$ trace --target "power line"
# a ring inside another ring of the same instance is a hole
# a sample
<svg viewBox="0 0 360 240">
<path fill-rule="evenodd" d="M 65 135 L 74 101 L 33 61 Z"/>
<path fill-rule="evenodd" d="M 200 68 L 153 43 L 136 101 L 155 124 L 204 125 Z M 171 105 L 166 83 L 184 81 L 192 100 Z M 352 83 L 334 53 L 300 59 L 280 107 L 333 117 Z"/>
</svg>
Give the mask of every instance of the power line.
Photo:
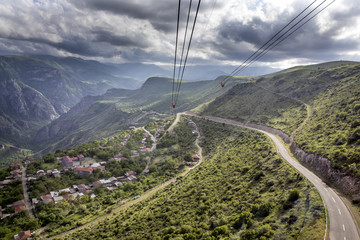
<svg viewBox="0 0 360 240">
<path fill-rule="evenodd" d="M 175 92 L 175 96 L 174 99 L 175 99 L 172 104 L 173 108 L 175 108 L 178 98 L 180 91 L 181 86 L 183 79 L 184 72 L 185 70 L 188 57 L 194 32 L 198 15 L 199 10 L 200 8 L 201 0 L 199 0 L 198 3 L 194 20 L 190 37 L 189 41 L 185 58 L 184 63 L 182 67 L 182 71 L 180 79 L 178 80 L 179 82 L 177 86 L 177 88 Z M 175 79 L 174 80 L 175 82 Z"/>
<path fill-rule="evenodd" d="M 221 86 L 223 87 L 224 86 L 226 81 L 230 78 L 230 76 L 234 75 L 238 70 L 239 69 L 247 62 L 256 54 L 262 49 L 269 43 L 277 36 L 286 28 L 293 22 L 309 8 L 318 0 L 315 0 L 310 4 L 302 11 L 287 24 L 279 31 L 273 36 L 265 43 L 255 52 L 250 56 L 239 66 L 234 70 L 221 82 Z"/>
<path fill-rule="evenodd" d="M 178 5 L 178 11 L 177 22 L 176 39 L 175 50 L 174 63 L 173 76 L 172 93 L 172 105 L 174 109 L 174 96 L 175 82 L 176 61 L 177 53 L 178 38 L 179 26 L 180 18 L 180 14 L 181 0 L 179 0 Z"/>
<path fill-rule="evenodd" d="M 267 53 L 268 51 L 264 54 L 265 51 L 271 48 L 272 50 L 274 44 L 276 44 L 274 47 L 281 43 L 282 41 L 286 39 L 287 38 L 285 38 L 281 40 L 284 36 L 299 24 L 310 15 L 317 9 L 327 1 L 328 0 L 325 0 L 322 2 L 307 14 L 303 17 L 280 36 L 264 49 L 254 57 L 253 58 L 251 61 L 238 70 L 237 69 L 236 74 L 240 73 L 243 70 L 256 61 L 261 57 Z M 303 26 L 302 24 L 301 26 Z"/>
</svg>

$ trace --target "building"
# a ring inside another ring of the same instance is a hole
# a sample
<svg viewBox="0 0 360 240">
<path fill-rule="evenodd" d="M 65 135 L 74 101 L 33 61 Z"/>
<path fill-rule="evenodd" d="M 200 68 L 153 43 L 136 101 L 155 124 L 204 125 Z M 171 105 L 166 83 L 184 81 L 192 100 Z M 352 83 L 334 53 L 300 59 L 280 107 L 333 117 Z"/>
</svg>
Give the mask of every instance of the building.
<svg viewBox="0 0 360 240">
<path fill-rule="evenodd" d="M 93 168 L 89 167 L 90 168 L 76 168 L 75 171 L 76 172 L 80 175 L 83 176 L 87 177 L 88 176 L 93 173 Z"/>
<path fill-rule="evenodd" d="M 14 236 L 14 239 L 17 240 L 23 240 L 27 239 L 31 237 L 31 233 L 30 230 L 29 230 L 22 232 Z"/>
<path fill-rule="evenodd" d="M 132 171 L 127 171 L 125 174 L 126 177 L 128 177 L 132 175 L 136 175 L 136 172 Z"/>
<path fill-rule="evenodd" d="M 45 204 L 47 204 L 53 201 L 51 194 L 46 194 L 48 195 L 44 195 L 40 197 L 41 201 Z"/>
<path fill-rule="evenodd" d="M 195 161 L 199 161 L 200 160 L 200 156 L 196 154 L 192 156 L 194 160 Z"/>
<path fill-rule="evenodd" d="M 18 212 L 26 210 L 26 208 L 23 204 L 22 206 L 19 206 L 15 207 L 15 213 L 19 213 Z"/>
<path fill-rule="evenodd" d="M 63 167 L 73 167 L 73 159 L 68 156 L 64 156 L 62 160 L 62 163 Z"/>
<path fill-rule="evenodd" d="M 25 201 L 24 200 L 20 200 L 18 201 L 17 201 L 13 203 L 12 202 L 12 207 L 16 208 L 17 207 L 21 206 L 25 206 Z"/>
</svg>

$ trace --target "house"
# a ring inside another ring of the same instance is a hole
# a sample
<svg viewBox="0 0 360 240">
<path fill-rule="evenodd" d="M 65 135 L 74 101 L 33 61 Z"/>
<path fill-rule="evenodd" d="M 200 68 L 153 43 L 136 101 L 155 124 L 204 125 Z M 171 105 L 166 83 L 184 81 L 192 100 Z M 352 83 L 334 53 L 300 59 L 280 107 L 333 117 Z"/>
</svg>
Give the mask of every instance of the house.
<svg viewBox="0 0 360 240">
<path fill-rule="evenodd" d="M 76 168 L 75 173 L 76 171 L 79 175 L 87 177 L 88 176 L 93 173 L 93 168 L 89 167 L 90 168 Z"/>
<path fill-rule="evenodd" d="M 13 178 L 20 178 L 22 173 L 21 170 L 14 170 L 9 173 L 11 174 Z"/>
<path fill-rule="evenodd" d="M 57 192 L 50 192 L 50 194 L 53 198 L 58 196 L 60 194 Z"/>
<path fill-rule="evenodd" d="M 79 160 L 73 160 L 72 165 L 73 163 L 73 167 L 77 167 L 81 165 L 81 161 Z"/>
<path fill-rule="evenodd" d="M 94 188 L 99 186 L 103 184 L 102 183 L 101 181 L 96 181 L 92 183 L 92 187 Z"/>
<path fill-rule="evenodd" d="M 59 193 L 65 192 L 66 193 L 70 193 L 70 191 L 71 193 L 70 188 L 67 188 L 59 190 Z"/>
<path fill-rule="evenodd" d="M 20 163 L 12 163 L 11 166 L 12 167 L 16 169 L 20 169 L 21 167 Z"/>
<path fill-rule="evenodd" d="M 134 126 L 130 126 L 129 129 L 134 130 L 137 128 Z"/>
<path fill-rule="evenodd" d="M 51 194 L 46 194 L 48 195 L 44 195 L 40 197 L 40 198 L 44 204 L 47 204 L 53 201 Z"/>
<path fill-rule="evenodd" d="M 192 156 L 194 160 L 195 161 L 199 161 L 200 160 L 200 156 L 196 154 Z"/>
<path fill-rule="evenodd" d="M 20 200 L 18 201 L 17 201 L 13 203 L 12 202 L 12 207 L 16 208 L 17 207 L 21 206 L 25 206 L 25 201 L 24 200 Z"/>
<path fill-rule="evenodd" d="M 131 150 L 131 156 L 138 156 L 139 154 L 137 150 Z"/>
<path fill-rule="evenodd" d="M 123 186 L 123 183 L 121 182 L 116 182 L 114 183 L 113 183 L 115 187 L 119 187 Z"/>
<path fill-rule="evenodd" d="M 125 146 L 126 143 L 125 142 L 121 142 L 120 141 L 119 146 Z"/>
<path fill-rule="evenodd" d="M 12 180 L 3 180 L 5 181 L 0 181 L 0 188 L 1 188 L 8 185 L 11 181 Z"/>
<path fill-rule="evenodd" d="M 39 203 L 38 199 L 34 198 L 32 200 L 32 204 L 35 205 Z"/>
<path fill-rule="evenodd" d="M 23 232 L 22 232 L 14 236 L 14 240 L 23 240 L 27 239 L 31 237 L 31 233 L 30 230 L 28 230 Z"/>
<path fill-rule="evenodd" d="M 68 156 L 64 156 L 62 162 L 63 167 L 73 167 L 73 159 Z"/>
<path fill-rule="evenodd" d="M 136 172 L 132 171 L 127 171 L 125 174 L 126 177 L 133 176 L 131 175 L 136 175 Z"/>
<path fill-rule="evenodd" d="M 105 171 L 105 166 L 103 166 L 99 165 L 99 166 L 94 167 L 90 167 L 94 170 L 92 171 L 102 171 L 100 172 Z"/>
<path fill-rule="evenodd" d="M 18 212 L 26 210 L 25 206 L 18 206 L 16 207 L 15 208 L 15 213 L 19 213 Z"/>
<path fill-rule="evenodd" d="M 45 175 L 45 171 L 43 170 L 39 170 L 36 172 L 36 176 L 39 177 L 43 175 Z"/>
<path fill-rule="evenodd" d="M 137 177 L 133 175 L 131 175 L 128 177 L 127 178 L 128 181 L 133 181 L 137 180 Z"/>
<path fill-rule="evenodd" d="M 146 153 L 147 151 L 145 148 L 144 149 L 140 149 L 140 153 Z"/>
<path fill-rule="evenodd" d="M 63 200 L 63 196 L 55 196 L 57 197 L 53 197 L 53 199 L 55 203 L 56 204 Z"/>
<path fill-rule="evenodd" d="M 77 185 L 77 188 L 79 192 L 85 191 L 87 187 L 86 186 L 85 184 L 81 184 Z"/>
<path fill-rule="evenodd" d="M 82 161 L 85 157 L 81 154 L 80 154 L 77 156 L 78 160 Z"/>
<path fill-rule="evenodd" d="M 116 158 L 122 158 L 124 156 L 121 154 L 117 154 L 113 157 Z"/>
<path fill-rule="evenodd" d="M 60 178 L 60 173 L 57 169 L 53 169 L 55 170 L 52 170 L 52 176 L 56 178 L 58 178 L 56 177 Z"/>
</svg>

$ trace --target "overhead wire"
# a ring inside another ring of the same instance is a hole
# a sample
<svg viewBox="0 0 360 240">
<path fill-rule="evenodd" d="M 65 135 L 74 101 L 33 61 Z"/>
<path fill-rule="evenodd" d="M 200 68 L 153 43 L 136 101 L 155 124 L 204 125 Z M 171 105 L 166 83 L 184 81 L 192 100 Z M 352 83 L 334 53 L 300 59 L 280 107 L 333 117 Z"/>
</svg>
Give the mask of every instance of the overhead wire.
<svg viewBox="0 0 360 240">
<path fill-rule="evenodd" d="M 259 48 L 251 55 L 239 66 L 235 69 L 222 81 L 221 85 L 223 88 L 223 83 L 227 81 L 227 79 L 228 79 L 233 75 L 247 62 L 256 54 L 262 49 L 269 43 L 277 36 L 286 28 L 292 23 L 309 8 L 318 0 L 315 0 L 310 4 L 296 16 L 280 30 L 274 35 L 265 43 Z"/>
<path fill-rule="evenodd" d="M 245 62 L 237 68 L 237 70 L 232 72 L 231 77 L 239 73 L 255 62 L 260 58 L 266 54 L 272 49 L 277 46 L 295 32 L 312 19 L 322 11 L 333 3 L 335 0 L 329 4 L 324 8 L 320 11 L 315 14 L 311 17 L 303 24 L 301 25 L 292 32 L 287 36 L 285 36 L 287 33 L 293 29 L 303 21 L 317 9 L 327 1 L 328 0 L 324 0 L 312 10 L 298 21 L 292 26 L 284 33 L 276 39 L 265 48 L 261 50 L 261 52 L 256 54 L 256 56 L 252 55 L 253 57 L 251 60 L 247 59 L 248 63 L 244 64 Z M 308 7 L 298 15 L 295 19 L 299 16 L 306 10 L 308 9 Z M 309 7 L 310 7 L 314 2 L 309 5 Z M 225 83 L 227 82 L 229 78 L 225 81 Z"/>
<path fill-rule="evenodd" d="M 173 74 L 172 91 L 172 103 L 171 103 L 173 108 L 175 107 L 174 103 L 174 99 L 175 81 L 175 77 L 177 58 L 177 52 L 178 38 L 179 28 L 180 16 L 181 0 L 179 0 L 178 5 L 177 25 L 176 34 L 176 42 L 175 46 L 174 63 Z"/>
<path fill-rule="evenodd" d="M 253 57 L 250 61 L 235 72 L 235 74 L 237 74 L 244 70 L 246 68 L 253 63 L 270 51 L 270 47 L 271 49 L 279 44 L 287 38 L 288 37 L 283 38 L 285 35 L 293 29 L 311 14 L 328 0 L 325 0 L 322 2 L 307 14 L 303 17 L 280 36 L 264 49 L 259 53 L 257 53 L 255 57 Z M 312 19 L 311 17 L 310 21 Z"/>
<path fill-rule="evenodd" d="M 184 62 L 182 66 L 181 65 L 182 69 L 181 75 L 179 80 L 178 78 L 178 84 L 176 89 L 175 90 L 175 94 L 173 103 L 172 105 L 174 109 L 176 105 L 180 91 L 181 85 L 183 81 L 183 77 L 185 70 L 189 52 L 190 50 L 192 40 L 195 28 L 198 15 L 201 3 L 201 0 L 199 0 L 198 3 L 194 19 L 192 27 L 192 29 L 189 41 L 187 47 L 187 51 L 186 53 Z M 175 82 L 175 79 L 174 80 Z"/>
</svg>

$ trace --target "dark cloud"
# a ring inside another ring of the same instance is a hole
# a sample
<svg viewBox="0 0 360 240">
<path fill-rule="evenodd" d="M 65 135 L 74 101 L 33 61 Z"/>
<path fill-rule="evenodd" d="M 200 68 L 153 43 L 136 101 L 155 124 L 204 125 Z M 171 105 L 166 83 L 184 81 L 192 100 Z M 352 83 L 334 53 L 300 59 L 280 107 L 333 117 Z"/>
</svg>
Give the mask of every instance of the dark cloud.
<svg viewBox="0 0 360 240">
<path fill-rule="evenodd" d="M 145 38 L 138 37 L 135 39 L 131 39 L 130 37 L 117 35 L 111 32 L 104 30 L 97 30 L 92 32 L 95 36 L 95 37 L 94 41 L 105 42 L 110 44 L 114 46 L 133 47 L 140 47 L 144 48 L 150 45 L 148 43 Z"/>
</svg>

